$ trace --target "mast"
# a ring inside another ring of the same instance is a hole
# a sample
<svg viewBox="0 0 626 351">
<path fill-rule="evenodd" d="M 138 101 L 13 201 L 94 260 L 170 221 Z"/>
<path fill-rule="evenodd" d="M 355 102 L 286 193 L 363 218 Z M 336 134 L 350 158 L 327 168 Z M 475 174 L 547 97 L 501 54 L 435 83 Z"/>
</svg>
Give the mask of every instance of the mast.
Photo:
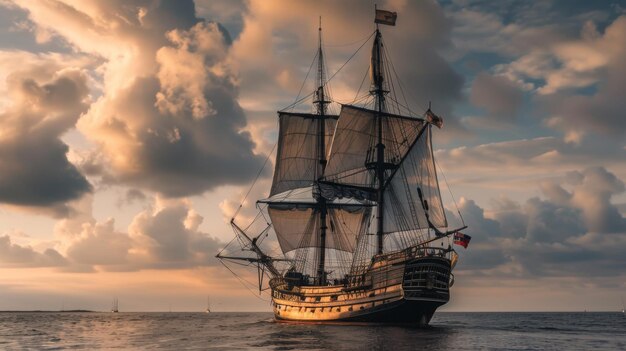
<svg viewBox="0 0 626 351">
<path fill-rule="evenodd" d="M 377 199 L 377 254 L 383 254 L 384 216 L 384 195 L 385 173 L 385 163 L 384 154 L 385 146 L 383 142 L 383 135 L 382 131 L 383 125 L 383 113 L 385 110 L 385 94 L 387 93 L 383 88 L 383 79 L 382 35 L 376 23 L 376 32 L 372 54 L 372 77 L 371 77 L 374 88 L 370 93 L 375 96 L 376 108 L 378 112 L 377 119 L 377 143 L 376 147 L 377 153 L 376 164 L 375 169 L 378 182 Z"/>
<path fill-rule="evenodd" d="M 318 180 L 321 180 L 327 163 L 325 143 L 326 105 L 331 101 L 327 101 L 325 97 L 325 87 L 326 81 L 325 76 L 323 50 L 322 47 L 322 37 L 321 16 L 318 31 L 318 69 L 316 99 L 314 102 L 318 116 L 318 156 L 320 167 L 320 172 L 317 176 Z M 327 226 L 327 208 L 326 199 L 320 196 L 317 200 L 319 215 L 319 248 L 317 276 L 319 285 L 326 285 L 325 266 L 326 236 Z"/>
</svg>

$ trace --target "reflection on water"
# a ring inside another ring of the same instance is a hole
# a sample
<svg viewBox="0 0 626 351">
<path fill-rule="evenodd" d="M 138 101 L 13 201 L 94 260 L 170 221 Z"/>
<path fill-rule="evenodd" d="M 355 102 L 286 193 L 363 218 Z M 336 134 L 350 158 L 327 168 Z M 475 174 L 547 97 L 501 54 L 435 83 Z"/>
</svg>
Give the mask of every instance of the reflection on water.
<svg viewBox="0 0 626 351">
<path fill-rule="evenodd" d="M 274 323 L 270 313 L 49 313 L 0 313 L 0 349 L 170 349 L 249 350 L 405 350 L 426 349 L 430 350 L 529 349 L 607 350 L 626 349 L 626 318 L 618 313 L 437 313 L 430 326 L 422 329 L 398 326 L 366 325 L 321 325 Z"/>
<path fill-rule="evenodd" d="M 422 348 L 433 350 L 445 349 L 449 350 L 455 343 L 450 341 L 454 336 L 454 330 L 443 327 L 430 327 L 421 329 L 401 326 L 367 325 L 350 326 L 346 325 L 307 325 L 274 323 L 274 331 L 267 334 L 262 341 L 254 345 L 262 348 L 273 347 L 277 349 L 291 345 L 303 345 L 298 348 L 309 350 L 336 350 L 339 345 L 341 350 L 400 350 Z"/>
</svg>

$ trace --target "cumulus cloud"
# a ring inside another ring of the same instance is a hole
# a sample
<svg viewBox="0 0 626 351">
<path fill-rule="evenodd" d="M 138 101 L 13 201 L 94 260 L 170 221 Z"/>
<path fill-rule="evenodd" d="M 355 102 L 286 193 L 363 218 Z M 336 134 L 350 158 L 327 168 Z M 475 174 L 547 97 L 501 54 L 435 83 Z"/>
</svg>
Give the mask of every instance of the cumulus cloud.
<svg viewBox="0 0 626 351">
<path fill-rule="evenodd" d="M 82 224 L 81 228 L 81 232 L 77 233 L 72 243 L 67 250 L 67 257 L 74 263 L 81 265 L 94 265 L 103 266 L 110 265 L 120 265 L 128 263 L 128 252 L 132 246 L 132 242 L 127 234 L 114 231 L 114 220 L 110 219 L 102 223 L 93 223 L 87 222 Z"/>
<path fill-rule="evenodd" d="M 237 75 L 230 67 L 225 58 L 229 50 L 227 33 L 218 25 L 196 18 L 193 1 L 162 2 L 158 1 L 138 1 L 131 7 L 125 2 L 99 2 L 95 1 L 75 2 L 55 1 L 18 4 L 28 9 L 31 20 L 38 26 L 52 30 L 78 50 L 102 58 L 104 62 L 98 69 L 103 81 L 102 93 L 78 123 L 79 130 L 98 145 L 97 157 L 88 157 L 89 161 L 103 162 L 102 167 L 94 167 L 93 162 L 88 164 L 90 171 L 106 170 L 102 175 L 106 181 L 121 183 L 175 197 L 199 194 L 223 184 L 240 184 L 249 181 L 263 159 L 253 153 L 254 145 L 249 134 L 243 131 L 246 125 L 246 118 L 237 101 Z"/>
<path fill-rule="evenodd" d="M 145 211 L 136 216 L 129 228 L 130 236 L 138 243 L 136 254 L 141 261 L 145 260 L 145 264 L 153 268 L 179 268 L 194 265 L 204 266 L 216 264 L 215 255 L 223 243 L 198 230 L 203 218 L 182 201 L 160 205 L 154 209 Z"/>
<path fill-rule="evenodd" d="M 486 211 L 471 200 L 461 200 L 460 209 L 468 226 L 467 233 L 473 236 L 471 247 L 462 253 L 467 262 L 459 268 L 478 274 L 485 273 L 506 276 L 576 276 L 611 275 L 621 272 L 626 264 L 622 254 L 613 246 L 626 244 L 626 220 L 611 202 L 611 198 L 624 193 L 624 183 L 603 167 L 593 167 L 569 173 L 563 184 L 545 182 L 541 186 L 544 198 L 533 197 L 520 204 L 505 198 L 495 200 L 491 210 Z M 607 262 L 614 262 L 613 267 Z"/>
<path fill-rule="evenodd" d="M 61 270 L 73 272 L 122 271 L 134 271 L 148 269 L 179 269 L 217 265 L 217 261 L 213 256 L 226 244 L 199 229 L 203 219 L 185 200 L 168 200 L 160 197 L 146 209 L 136 215 L 126 231 L 117 229 L 113 218 L 98 222 L 91 213 L 93 198 L 87 195 L 76 207 L 79 211 L 70 218 L 64 218 L 55 225 L 54 233 L 58 240 L 53 247 L 41 252 L 30 247 L 12 244 L 9 235 L 0 236 L 0 265 L 14 267 L 28 267 L 61 266 Z"/>
<path fill-rule="evenodd" d="M 67 264 L 66 259 L 57 251 L 53 249 L 47 249 L 42 253 L 35 251 L 31 246 L 20 246 L 11 242 L 11 238 L 7 235 L 2 235 L 0 238 L 0 266 L 17 268 L 36 267 L 46 267 L 63 266 Z"/>
<path fill-rule="evenodd" d="M 61 139 L 62 135 L 72 128 L 82 113 L 86 111 L 89 105 L 88 77 L 80 67 L 70 66 L 61 62 L 62 56 L 36 55 L 18 52 L 0 54 L 0 65 L 7 69 L 11 69 L 11 73 L 5 77 L 7 98 L 10 102 L 0 113 L 0 188 L 0 202 L 13 205 L 49 209 L 56 215 L 68 215 L 70 211 L 67 202 L 78 198 L 91 191 L 91 186 L 87 180 L 67 158 L 69 148 Z M 19 58 L 25 59 L 18 63 Z"/>
</svg>

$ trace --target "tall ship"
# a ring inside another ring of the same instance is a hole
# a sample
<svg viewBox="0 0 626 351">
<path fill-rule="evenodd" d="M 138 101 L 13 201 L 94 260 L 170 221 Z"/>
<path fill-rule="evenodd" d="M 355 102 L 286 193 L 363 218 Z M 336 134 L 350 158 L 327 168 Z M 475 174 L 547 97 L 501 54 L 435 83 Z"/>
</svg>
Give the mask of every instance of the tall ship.
<svg viewBox="0 0 626 351">
<path fill-rule="evenodd" d="M 428 108 L 423 115 L 416 116 L 409 110 L 407 102 L 401 103 L 394 93 L 403 87 L 392 80 L 395 70 L 388 57 L 379 24 L 394 26 L 397 14 L 376 9 L 375 30 L 366 42 L 373 41 L 369 67 L 370 87 L 352 104 L 338 104 L 331 99 L 323 51 L 321 21 L 319 31 L 319 48 L 316 54 L 316 86 L 310 95 L 313 103 L 310 112 L 293 111 L 293 106 L 278 112 L 279 128 L 273 179 L 268 197 L 257 201 L 258 214 L 254 222 L 243 226 L 233 218 L 231 222 L 236 238 L 216 256 L 225 264 L 238 263 L 256 269 L 259 289 L 269 291 L 275 319 L 281 321 L 324 323 L 335 322 L 365 322 L 427 325 L 437 308 L 449 301 L 454 278 L 452 272 L 459 256 L 452 247 L 453 241 L 466 247 L 470 237 L 460 233 L 466 226 L 450 230 L 441 197 L 432 145 L 433 127 L 442 128 L 443 120 Z"/>
</svg>

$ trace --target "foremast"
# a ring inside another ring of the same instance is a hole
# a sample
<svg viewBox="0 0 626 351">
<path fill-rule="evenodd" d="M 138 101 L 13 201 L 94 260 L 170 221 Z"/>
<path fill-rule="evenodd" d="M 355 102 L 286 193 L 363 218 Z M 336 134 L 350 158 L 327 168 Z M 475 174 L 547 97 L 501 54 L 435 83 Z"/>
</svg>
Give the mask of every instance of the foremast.
<svg viewBox="0 0 626 351">
<path fill-rule="evenodd" d="M 328 113 L 328 106 L 331 102 L 328 96 L 322 37 L 321 18 L 318 30 L 317 73 L 313 95 L 313 112 L 309 113 L 279 111 L 279 136 L 276 163 L 270 198 L 256 202 L 267 205 L 272 224 L 257 236 L 250 236 L 231 219 L 231 225 L 247 250 L 254 253 L 255 257 L 239 257 L 218 255 L 219 258 L 248 261 L 259 267 L 259 279 L 266 270 L 273 277 L 283 277 L 273 263 L 279 261 L 290 261 L 294 263 L 300 261 L 297 254 L 293 260 L 272 258 L 258 246 L 259 239 L 272 227 L 276 233 L 284 253 L 297 249 L 310 247 L 314 248 L 315 265 L 313 269 L 315 276 L 314 283 L 318 285 L 327 285 L 326 262 L 326 248 L 337 248 L 336 238 L 327 238 L 328 219 L 341 205 L 329 203 L 325 197 L 312 195 L 311 201 L 300 202 L 296 200 L 289 202 L 290 196 L 306 188 L 313 189 L 316 182 L 322 180 L 327 163 L 327 134 L 331 132 L 338 117 Z M 311 228 L 315 229 L 310 233 L 316 237 L 315 244 L 303 239 L 286 243 L 280 240 L 290 236 L 292 224 L 281 226 L 281 215 L 295 208 L 310 210 L 312 216 L 297 225 L 297 231 L 306 232 Z M 294 140 L 301 142 L 309 147 L 304 148 L 301 144 L 294 145 Z"/>
</svg>

